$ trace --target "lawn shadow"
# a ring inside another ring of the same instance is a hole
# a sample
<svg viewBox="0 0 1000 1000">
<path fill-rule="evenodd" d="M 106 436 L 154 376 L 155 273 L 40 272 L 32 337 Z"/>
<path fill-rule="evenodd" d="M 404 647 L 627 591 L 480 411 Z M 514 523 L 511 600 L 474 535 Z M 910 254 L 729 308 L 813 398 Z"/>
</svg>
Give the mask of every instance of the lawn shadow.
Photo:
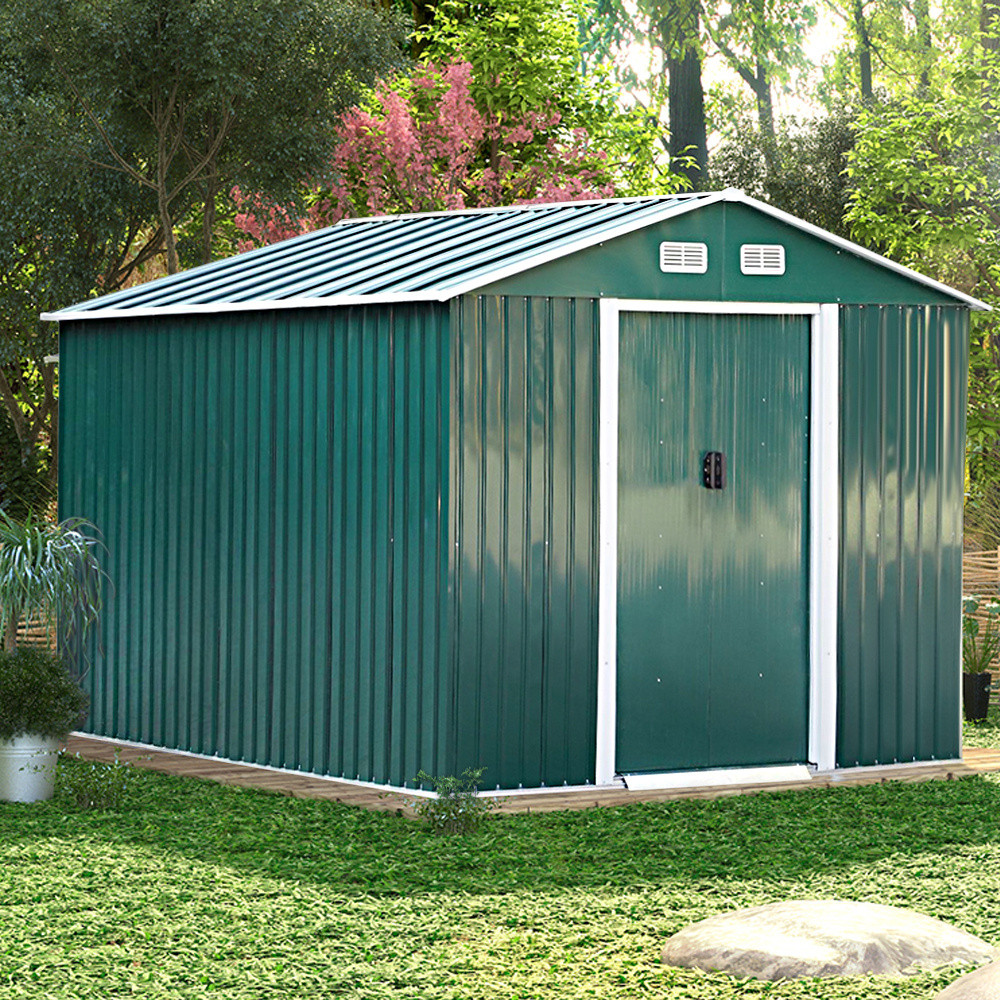
<svg viewBox="0 0 1000 1000">
<path fill-rule="evenodd" d="M 850 865 L 871 865 L 889 856 L 914 856 L 944 849 L 1000 843 L 1000 783 L 983 777 L 833 789 L 763 793 L 708 800 L 686 800 L 545 814 L 492 817 L 481 832 L 470 836 L 435 836 L 420 824 L 399 816 L 141 771 L 127 807 L 114 813 L 77 812 L 60 802 L 28 806 L 0 805 L 0 844 L 53 837 L 131 844 L 245 872 L 333 886 L 343 891 L 393 895 L 451 891 L 482 893 L 655 885 L 678 879 L 798 880 Z"/>
</svg>

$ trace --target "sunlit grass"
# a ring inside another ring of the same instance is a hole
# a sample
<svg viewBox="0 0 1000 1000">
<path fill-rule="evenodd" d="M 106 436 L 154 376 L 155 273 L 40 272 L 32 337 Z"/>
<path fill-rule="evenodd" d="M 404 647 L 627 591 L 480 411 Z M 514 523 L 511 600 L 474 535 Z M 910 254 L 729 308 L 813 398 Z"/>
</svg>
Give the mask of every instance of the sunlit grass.
<svg viewBox="0 0 1000 1000">
<path fill-rule="evenodd" d="M 27 806 L 0 803 L 0 996 L 7 998 L 292 998 L 359 997 L 494 998 L 498 997 L 707 998 L 757 997 L 928 998 L 959 974 L 953 969 L 902 980 L 878 979 L 761 983 L 662 967 L 657 958 L 663 939 L 691 921 L 731 908 L 800 897 L 857 899 L 907 906 L 946 920 L 991 941 L 1000 941 L 1000 786 L 991 778 L 762 795 L 490 819 L 480 834 L 443 838 L 402 817 L 141 772 L 128 807 L 116 812 L 78 812 L 61 802 Z"/>
</svg>

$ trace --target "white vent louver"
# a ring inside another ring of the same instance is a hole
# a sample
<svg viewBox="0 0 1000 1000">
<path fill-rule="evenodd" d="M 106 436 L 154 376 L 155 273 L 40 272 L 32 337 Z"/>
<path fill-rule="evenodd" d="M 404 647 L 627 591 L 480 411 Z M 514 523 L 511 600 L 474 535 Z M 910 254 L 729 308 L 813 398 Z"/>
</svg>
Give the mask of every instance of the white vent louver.
<svg viewBox="0 0 1000 1000">
<path fill-rule="evenodd" d="M 661 242 L 660 247 L 660 271 L 666 273 L 692 273 L 701 274 L 706 273 L 708 264 L 707 245 L 703 243 L 689 242 Z"/>
<path fill-rule="evenodd" d="M 746 275 L 781 275 L 785 273 L 785 247 L 781 245 L 745 244 L 741 246 L 741 272 Z"/>
</svg>

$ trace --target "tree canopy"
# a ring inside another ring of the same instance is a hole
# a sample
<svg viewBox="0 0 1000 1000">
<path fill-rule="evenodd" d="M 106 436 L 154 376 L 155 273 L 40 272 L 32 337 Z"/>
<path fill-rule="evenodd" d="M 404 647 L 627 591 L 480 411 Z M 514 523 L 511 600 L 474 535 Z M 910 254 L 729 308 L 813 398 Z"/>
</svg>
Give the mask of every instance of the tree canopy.
<svg viewBox="0 0 1000 1000">
<path fill-rule="evenodd" d="M 1000 163 L 997 152 L 1000 42 L 996 0 L 752 0 L 738 4 L 714 0 L 393 0 L 373 4 L 359 0 L 117 0 L 0 0 L 0 394 L 27 468 L 42 469 L 58 450 L 54 330 L 38 313 L 227 254 L 246 243 L 274 239 L 348 215 L 735 186 L 991 302 L 1000 303 Z M 970 445 L 975 456 L 992 450 L 1000 427 L 997 321 L 988 315 L 973 323 Z M 809 46 L 813 25 L 825 18 L 841 32 L 822 59 Z"/>
</svg>

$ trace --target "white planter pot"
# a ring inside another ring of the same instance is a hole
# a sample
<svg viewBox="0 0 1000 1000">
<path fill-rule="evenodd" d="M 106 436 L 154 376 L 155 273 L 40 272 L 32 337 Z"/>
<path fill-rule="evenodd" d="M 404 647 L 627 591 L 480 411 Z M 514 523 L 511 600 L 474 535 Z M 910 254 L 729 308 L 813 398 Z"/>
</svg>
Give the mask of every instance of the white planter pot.
<svg viewBox="0 0 1000 1000">
<path fill-rule="evenodd" d="M 31 802 L 46 800 L 53 797 L 58 752 L 64 742 L 58 739 L 29 734 L 10 740 L 0 740 L 0 801 Z"/>
</svg>

